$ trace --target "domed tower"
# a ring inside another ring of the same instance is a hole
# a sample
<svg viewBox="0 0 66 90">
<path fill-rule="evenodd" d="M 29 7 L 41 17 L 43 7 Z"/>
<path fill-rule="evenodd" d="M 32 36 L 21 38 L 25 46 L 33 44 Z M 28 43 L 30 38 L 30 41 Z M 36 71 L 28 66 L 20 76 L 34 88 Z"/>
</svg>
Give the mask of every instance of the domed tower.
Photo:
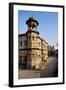
<svg viewBox="0 0 66 90">
<path fill-rule="evenodd" d="M 27 21 L 26 22 L 26 23 L 28 27 L 28 29 L 26 33 L 27 37 L 27 43 L 26 41 L 27 45 L 27 51 L 28 49 L 27 54 L 27 68 L 31 68 L 35 67 L 35 62 L 36 64 L 35 59 L 36 61 L 36 57 L 37 43 L 37 37 L 39 33 L 37 30 L 37 26 L 39 25 L 38 21 L 34 18 L 36 17 L 31 16 L 33 17 L 29 17 Z"/>
<path fill-rule="evenodd" d="M 38 21 L 34 18 L 36 17 L 31 16 L 33 17 L 29 17 L 27 21 L 26 22 L 27 26 L 28 24 L 28 29 L 29 31 L 32 30 L 30 31 L 35 30 L 36 32 L 37 28 L 38 24 L 39 25 Z"/>
<path fill-rule="evenodd" d="M 36 48 L 37 46 L 36 47 L 36 42 L 37 36 L 39 33 L 37 30 L 37 26 L 39 25 L 38 21 L 34 18 L 36 17 L 31 16 L 33 17 L 29 17 L 27 21 L 26 22 L 26 23 L 28 27 L 28 29 L 26 33 L 27 33 L 27 48 Z"/>
</svg>

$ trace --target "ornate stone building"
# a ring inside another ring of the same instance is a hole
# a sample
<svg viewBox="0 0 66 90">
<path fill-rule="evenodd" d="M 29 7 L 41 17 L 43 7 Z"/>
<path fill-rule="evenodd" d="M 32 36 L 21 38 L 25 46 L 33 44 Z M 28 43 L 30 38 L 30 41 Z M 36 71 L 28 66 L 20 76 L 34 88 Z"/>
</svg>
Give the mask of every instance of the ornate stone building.
<svg viewBox="0 0 66 90">
<path fill-rule="evenodd" d="M 19 48 L 18 46 L 19 52 L 19 67 L 21 67 L 27 69 L 39 69 L 42 62 L 42 61 L 46 61 L 48 58 L 48 43 L 39 36 L 39 32 L 37 31 L 37 27 L 39 24 L 39 22 L 33 17 L 29 17 L 27 21 L 26 20 L 27 27 L 28 25 L 27 32 L 23 34 L 19 34 L 18 43 L 19 41 Z"/>
</svg>

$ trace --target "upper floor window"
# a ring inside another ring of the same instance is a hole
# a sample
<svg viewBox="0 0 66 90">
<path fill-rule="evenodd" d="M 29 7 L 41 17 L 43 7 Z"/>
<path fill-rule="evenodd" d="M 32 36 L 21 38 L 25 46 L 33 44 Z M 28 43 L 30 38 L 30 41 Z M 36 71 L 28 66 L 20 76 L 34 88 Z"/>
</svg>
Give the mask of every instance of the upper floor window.
<svg viewBox="0 0 66 90">
<path fill-rule="evenodd" d="M 25 40 L 24 43 L 25 46 L 27 44 Z"/>
<path fill-rule="evenodd" d="M 41 43 L 39 41 L 38 44 L 39 48 L 41 45 Z"/>
<path fill-rule="evenodd" d="M 22 41 L 20 41 L 19 44 L 19 46 L 22 46 Z"/>
<path fill-rule="evenodd" d="M 34 40 L 34 38 L 36 37 L 32 36 L 32 40 Z"/>
</svg>

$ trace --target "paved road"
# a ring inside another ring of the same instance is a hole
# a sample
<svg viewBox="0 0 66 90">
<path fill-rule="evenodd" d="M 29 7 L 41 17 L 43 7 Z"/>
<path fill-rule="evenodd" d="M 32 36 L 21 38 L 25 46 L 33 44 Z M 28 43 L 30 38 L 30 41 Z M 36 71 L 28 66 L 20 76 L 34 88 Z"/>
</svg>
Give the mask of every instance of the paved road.
<svg viewBox="0 0 66 90">
<path fill-rule="evenodd" d="M 38 78 L 42 77 L 40 78 L 45 77 L 54 77 L 58 76 L 57 71 L 58 73 L 58 60 L 57 59 L 53 57 L 49 57 L 48 61 L 46 63 L 46 68 L 45 66 L 44 70 L 40 71 L 30 70 L 19 70 L 19 76 L 20 80 L 22 78 Z"/>
<path fill-rule="evenodd" d="M 45 69 L 46 70 L 41 71 L 40 76 L 41 77 L 57 77 L 58 75 L 58 60 L 56 58 L 52 58 L 52 59 L 49 63 Z"/>
<path fill-rule="evenodd" d="M 20 70 L 19 73 L 19 79 L 24 78 L 22 79 L 33 78 L 40 78 L 40 72 L 36 73 L 36 71 L 32 70 Z"/>
</svg>

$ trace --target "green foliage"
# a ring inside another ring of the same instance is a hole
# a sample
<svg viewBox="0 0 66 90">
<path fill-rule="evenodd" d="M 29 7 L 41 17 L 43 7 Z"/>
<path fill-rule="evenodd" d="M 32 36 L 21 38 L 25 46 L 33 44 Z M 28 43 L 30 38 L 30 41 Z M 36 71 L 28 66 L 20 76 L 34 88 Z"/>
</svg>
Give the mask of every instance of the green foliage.
<svg viewBox="0 0 66 90">
<path fill-rule="evenodd" d="M 49 46 L 48 49 L 49 53 L 51 51 L 54 51 L 54 46 Z"/>
</svg>

